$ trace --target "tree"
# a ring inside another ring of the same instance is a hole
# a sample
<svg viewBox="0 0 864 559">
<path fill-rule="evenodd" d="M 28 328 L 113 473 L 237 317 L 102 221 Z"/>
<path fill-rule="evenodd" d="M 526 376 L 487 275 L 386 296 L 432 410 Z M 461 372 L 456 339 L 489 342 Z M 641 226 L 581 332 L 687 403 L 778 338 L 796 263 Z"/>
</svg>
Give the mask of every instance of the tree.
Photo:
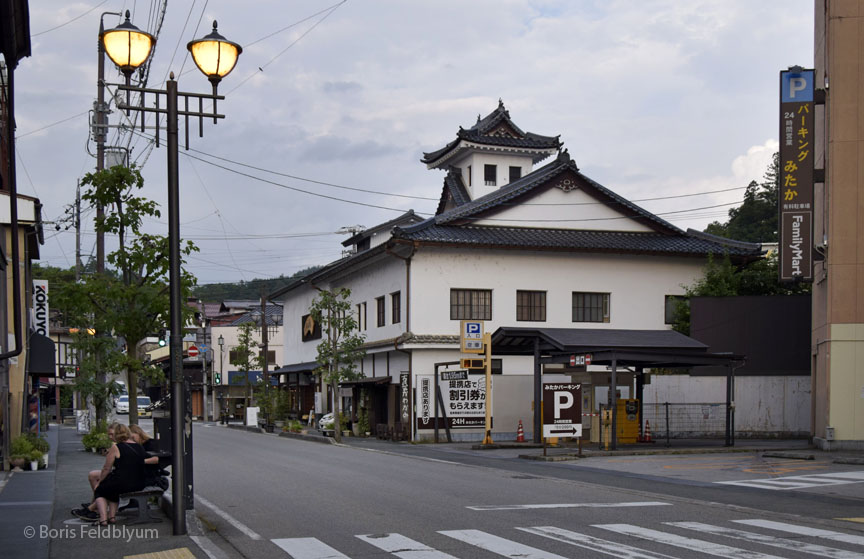
<svg viewBox="0 0 864 559">
<path fill-rule="evenodd" d="M 320 324 L 323 338 L 317 347 L 317 360 L 320 366 L 316 371 L 330 387 L 333 395 L 334 435 L 337 442 L 341 441 L 339 383 L 343 381 L 359 378 L 361 374 L 356 368 L 356 363 L 365 356 L 365 351 L 362 347 L 366 337 L 359 333 L 357 323 L 352 312 L 353 305 L 349 299 L 351 292 L 346 288 L 341 288 L 334 291 L 321 290 L 310 307 L 310 313 L 315 321 Z"/>
<path fill-rule="evenodd" d="M 685 286 L 685 296 L 677 301 L 674 316 L 673 329 L 686 335 L 690 334 L 690 313 L 689 298 L 695 296 L 714 296 L 718 297 L 760 295 L 791 295 L 811 292 L 811 284 L 805 283 L 784 284 L 779 282 L 777 253 L 773 252 L 758 260 L 739 266 L 734 266 L 727 254 L 719 261 L 710 255 L 702 277 L 690 286 Z"/>
<path fill-rule="evenodd" d="M 157 203 L 135 194 L 143 187 L 143 178 L 135 167 L 116 166 L 111 168 L 87 174 L 81 181 L 85 191 L 81 198 L 89 204 L 106 208 L 104 215 L 96 219 L 95 228 L 98 232 L 116 236 L 119 248 L 107 255 L 106 260 L 113 273 L 87 275 L 79 282 L 65 285 L 58 295 L 69 326 L 78 326 L 81 332 L 95 330 L 95 336 L 79 335 L 74 345 L 82 354 L 76 384 L 81 391 L 89 394 L 97 408 L 97 420 L 105 418 L 113 384 L 106 375 L 114 375 L 126 371 L 130 405 L 129 424 L 137 424 L 137 392 L 139 375 L 156 383 L 165 379 L 161 369 L 143 363 L 145 339 L 167 325 L 170 312 L 170 298 L 168 286 L 169 264 L 169 243 L 167 237 L 143 233 L 142 228 L 144 218 L 159 218 L 160 214 Z M 181 293 L 188 294 L 196 279 L 183 269 L 181 281 Z M 188 241 L 181 249 L 181 259 L 198 249 Z M 184 316 L 189 316 L 193 310 L 183 307 Z"/>
<path fill-rule="evenodd" d="M 729 219 L 724 225 L 716 221 L 708 225 L 704 232 L 732 239 L 750 242 L 778 242 L 778 212 L 779 168 L 779 153 L 775 152 L 772 161 L 766 169 L 761 183 L 751 182 L 746 188 L 744 200 L 741 206 L 728 210 Z"/>
<path fill-rule="evenodd" d="M 239 326 L 238 333 L 238 344 L 231 353 L 230 363 L 238 368 L 238 370 L 244 374 L 244 409 L 249 407 L 251 396 L 251 384 L 249 380 L 249 372 L 254 370 L 263 369 L 263 359 L 255 349 L 260 345 L 252 338 L 252 331 L 256 325 L 247 322 Z"/>
</svg>

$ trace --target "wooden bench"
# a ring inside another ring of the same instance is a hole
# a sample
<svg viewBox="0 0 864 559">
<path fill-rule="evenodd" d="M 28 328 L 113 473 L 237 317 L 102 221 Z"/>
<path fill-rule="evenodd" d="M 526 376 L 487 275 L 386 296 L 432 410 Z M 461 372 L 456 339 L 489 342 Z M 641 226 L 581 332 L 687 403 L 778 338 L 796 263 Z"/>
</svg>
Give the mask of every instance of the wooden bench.
<svg viewBox="0 0 864 559">
<path fill-rule="evenodd" d="M 138 516 L 127 524 L 138 524 L 154 522 L 162 522 L 161 518 L 151 516 L 148 503 L 149 497 L 161 497 L 165 490 L 156 486 L 148 486 L 139 491 L 125 493 L 120 495 L 121 498 L 126 498 L 137 503 L 138 507 Z"/>
</svg>

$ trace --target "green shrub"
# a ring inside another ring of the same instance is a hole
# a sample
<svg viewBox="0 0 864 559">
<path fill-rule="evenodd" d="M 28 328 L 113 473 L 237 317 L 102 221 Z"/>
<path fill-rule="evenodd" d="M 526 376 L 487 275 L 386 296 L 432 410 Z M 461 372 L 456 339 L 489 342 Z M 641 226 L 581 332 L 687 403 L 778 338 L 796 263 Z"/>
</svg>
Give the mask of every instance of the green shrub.
<svg viewBox="0 0 864 559">
<path fill-rule="evenodd" d="M 22 435 L 12 441 L 10 448 L 10 456 L 14 456 L 29 457 L 30 454 L 34 449 L 32 444 L 27 437 Z"/>
<path fill-rule="evenodd" d="M 44 463 L 44 453 L 41 452 L 37 450 L 32 450 L 28 456 L 29 460 L 32 461 L 40 462 Z"/>
<path fill-rule="evenodd" d="M 43 453 L 47 453 L 50 449 L 50 445 L 46 439 L 36 434 L 31 432 L 24 435 L 31 444 L 34 449 L 38 450 Z"/>
<path fill-rule="evenodd" d="M 95 446 L 98 450 L 102 450 L 110 448 L 113 444 L 113 442 L 107 434 L 108 433 L 97 433 L 95 440 Z"/>
</svg>

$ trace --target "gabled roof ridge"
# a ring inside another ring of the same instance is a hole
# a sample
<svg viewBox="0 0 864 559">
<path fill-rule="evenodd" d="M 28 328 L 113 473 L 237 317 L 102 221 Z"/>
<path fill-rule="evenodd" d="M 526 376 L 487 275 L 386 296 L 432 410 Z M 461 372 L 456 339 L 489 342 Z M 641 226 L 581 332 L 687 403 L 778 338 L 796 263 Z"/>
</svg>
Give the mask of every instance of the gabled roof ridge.
<svg viewBox="0 0 864 559">
<path fill-rule="evenodd" d="M 471 202 L 471 198 L 466 189 L 462 177 L 461 170 L 457 167 L 451 165 L 448 169 L 447 175 L 445 177 L 443 183 L 442 191 L 438 206 L 434 215 L 442 214 L 447 203 L 451 199 L 457 207 Z"/>
</svg>

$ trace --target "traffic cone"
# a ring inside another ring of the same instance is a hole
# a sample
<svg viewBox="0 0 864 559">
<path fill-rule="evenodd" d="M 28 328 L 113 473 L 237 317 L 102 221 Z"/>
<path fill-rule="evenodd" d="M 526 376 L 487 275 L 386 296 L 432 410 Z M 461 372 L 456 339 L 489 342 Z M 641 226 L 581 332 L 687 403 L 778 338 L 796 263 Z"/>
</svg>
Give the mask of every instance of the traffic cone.
<svg viewBox="0 0 864 559">
<path fill-rule="evenodd" d="M 525 442 L 524 432 L 523 427 L 522 421 L 520 418 L 518 425 L 517 433 L 517 437 L 516 441 L 519 442 Z"/>
<path fill-rule="evenodd" d="M 647 419 L 646 421 L 644 438 L 643 436 L 643 442 L 648 443 L 652 443 L 654 442 L 651 437 L 650 423 Z"/>
</svg>

